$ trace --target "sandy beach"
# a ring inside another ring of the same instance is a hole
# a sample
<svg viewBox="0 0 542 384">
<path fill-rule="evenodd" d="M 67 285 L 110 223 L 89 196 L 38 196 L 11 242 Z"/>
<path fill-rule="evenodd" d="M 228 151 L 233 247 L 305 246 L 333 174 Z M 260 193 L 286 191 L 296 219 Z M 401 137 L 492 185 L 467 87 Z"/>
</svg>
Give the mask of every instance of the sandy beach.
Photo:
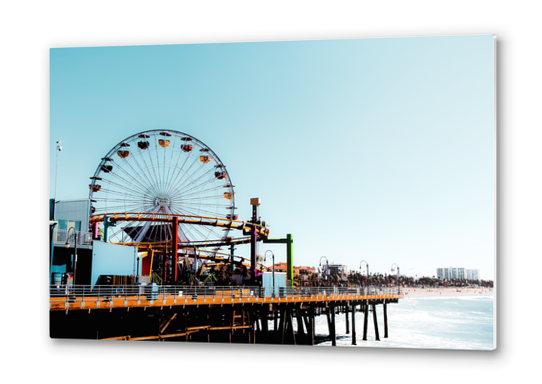
<svg viewBox="0 0 542 384">
<path fill-rule="evenodd" d="M 444 295 L 448 296 L 465 295 L 471 295 L 488 294 L 493 295 L 494 291 L 487 288 L 422 288 L 402 288 L 405 297 L 414 296 L 431 296 Z"/>
</svg>

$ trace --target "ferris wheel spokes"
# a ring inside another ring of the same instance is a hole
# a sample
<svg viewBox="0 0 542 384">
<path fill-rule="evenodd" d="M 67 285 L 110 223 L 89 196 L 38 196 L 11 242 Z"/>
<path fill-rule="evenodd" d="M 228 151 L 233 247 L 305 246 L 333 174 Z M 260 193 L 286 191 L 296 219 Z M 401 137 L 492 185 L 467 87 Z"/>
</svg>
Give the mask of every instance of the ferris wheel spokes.
<svg viewBox="0 0 542 384">
<path fill-rule="evenodd" d="M 167 193 L 173 193 L 173 191 L 177 190 L 179 185 L 183 182 L 183 180 L 192 169 L 192 167 L 196 164 L 198 159 L 194 158 L 191 164 L 187 170 L 183 173 L 184 172 L 179 172 L 171 182 L 169 187 L 167 191 Z M 201 167 L 196 168 L 196 170 L 192 171 L 192 175 L 193 174 L 199 171 L 203 166 L 203 164 L 199 166 Z"/>
<path fill-rule="evenodd" d="M 212 150 L 200 141 L 184 133 L 170 130 L 152 130 L 131 136 L 113 147 L 103 159 L 91 180 L 90 197 L 92 201 L 92 210 L 95 215 L 120 211 L 147 214 L 168 212 L 175 215 L 190 215 L 200 217 L 212 217 L 225 219 L 234 217 L 235 204 L 234 199 L 235 194 L 224 165 Z M 173 236 L 170 224 L 123 222 L 111 228 L 111 235 L 117 240 L 127 238 L 138 241 L 162 241 Z M 228 236 L 229 228 L 219 229 L 212 226 L 182 223 L 179 227 L 179 242 L 193 242 L 224 239 Z"/>
</svg>

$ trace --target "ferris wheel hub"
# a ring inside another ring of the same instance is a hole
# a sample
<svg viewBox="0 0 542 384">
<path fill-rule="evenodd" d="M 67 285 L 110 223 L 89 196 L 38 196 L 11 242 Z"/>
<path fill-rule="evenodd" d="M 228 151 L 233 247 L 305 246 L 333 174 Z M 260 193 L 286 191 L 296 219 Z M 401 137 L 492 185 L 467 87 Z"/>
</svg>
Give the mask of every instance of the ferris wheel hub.
<svg viewBox="0 0 542 384">
<path fill-rule="evenodd" d="M 162 194 L 158 196 L 155 201 L 155 204 L 161 206 L 161 207 L 165 207 L 169 206 L 170 202 L 170 198 L 166 195 L 164 194 Z"/>
</svg>

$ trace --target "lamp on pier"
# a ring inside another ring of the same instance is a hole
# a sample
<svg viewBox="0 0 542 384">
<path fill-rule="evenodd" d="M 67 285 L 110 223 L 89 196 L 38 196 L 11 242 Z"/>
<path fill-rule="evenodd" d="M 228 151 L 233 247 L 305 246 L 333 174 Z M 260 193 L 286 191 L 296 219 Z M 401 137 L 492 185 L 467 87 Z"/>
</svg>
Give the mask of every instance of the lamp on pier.
<svg viewBox="0 0 542 384">
<path fill-rule="evenodd" d="M 198 261 L 197 248 L 195 244 L 193 244 L 194 252 L 194 266 L 195 264 L 194 276 L 196 283 L 196 285 L 199 285 L 200 283 L 198 276 Z"/>
<path fill-rule="evenodd" d="M 369 284 L 369 264 L 364 260 L 363 259 L 360 263 L 360 272 L 362 267 L 363 262 L 364 263 L 366 264 L 366 268 L 367 282 L 368 286 Z"/>
<path fill-rule="evenodd" d="M 393 272 L 395 271 L 394 266 L 397 268 L 397 286 L 399 286 L 400 269 L 399 268 L 397 264 L 395 262 L 391 267 L 391 271 Z"/>
<path fill-rule="evenodd" d="M 267 250 L 264 255 L 264 261 L 266 261 L 267 255 L 268 252 L 272 253 L 271 254 L 273 266 L 272 267 L 272 282 L 273 284 L 272 297 L 275 297 L 275 259 L 274 254 L 271 250 Z"/>
<path fill-rule="evenodd" d="M 322 259 L 325 259 L 325 264 L 326 268 L 324 274 L 324 275 L 326 278 L 327 281 L 327 275 L 329 271 L 329 263 L 327 257 L 323 256 L 320 259 L 319 263 L 319 267 L 321 267 L 323 266 L 322 261 Z"/>
</svg>

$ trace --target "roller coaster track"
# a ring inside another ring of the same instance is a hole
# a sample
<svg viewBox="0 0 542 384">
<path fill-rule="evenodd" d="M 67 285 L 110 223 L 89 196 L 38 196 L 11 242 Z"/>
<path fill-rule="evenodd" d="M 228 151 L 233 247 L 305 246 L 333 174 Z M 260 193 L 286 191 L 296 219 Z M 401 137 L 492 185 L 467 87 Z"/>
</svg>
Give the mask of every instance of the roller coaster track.
<svg viewBox="0 0 542 384">
<path fill-rule="evenodd" d="M 199 249 L 202 249 L 210 247 L 223 246 L 235 245 L 244 244 L 250 243 L 250 238 L 246 237 L 234 238 L 229 237 L 223 240 L 196 241 L 187 243 L 179 243 L 178 246 L 179 249 L 192 249 L 195 247 Z M 171 241 L 164 241 L 160 242 L 129 242 L 115 243 L 130 246 L 137 246 L 140 251 L 145 251 L 151 249 L 160 249 L 164 248 L 171 247 Z"/>
<path fill-rule="evenodd" d="M 255 228 L 259 239 L 267 239 L 269 231 L 266 227 L 256 224 L 250 222 L 226 219 L 197 216 L 160 213 L 107 213 L 103 214 L 89 216 L 89 225 L 101 222 L 104 222 L 106 217 L 112 218 L 116 221 L 141 222 L 150 222 L 173 223 L 176 217 L 179 223 L 197 225 L 220 227 L 231 229 L 241 230 L 245 233 Z M 227 237 L 223 239 L 191 242 L 187 243 L 183 242 L 178 242 L 178 250 L 183 249 L 190 249 L 197 248 L 200 253 L 198 258 L 216 262 L 217 263 L 231 263 L 239 265 L 250 266 L 250 260 L 242 257 L 205 249 L 206 247 L 226 246 L 250 243 L 250 237 L 245 236 L 236 238 L 232 237 Z M 131 242 L 113 243 L 117 244 L 137 247 L 139 252 L 143 252 L 151 250 L 165 250 L 172 247 L 172 241 L 163 241 L 161 242 Z M 258 262 L 258 270 L 269 270 L 271 269 Z M 183 257 L 183 253 L 177 255 Z M 234 261 L 233 257 L 239 259 Z M 187 252 L 185 255 L 189 256 Z"/>
<path fill-rule="evenodd" d="M 252 228 L 256 228 L 257 233 L 259 237 L 267 238 L 269 233 L 268 229 L 261 225 L 245 221 L 241 221 L 222 218 L 215 218 L 199 216 L 181 215 L 162 213 L 104 213 L 106 214 L 92 215 L 89 219 L 89 224 L 91 225 L 97 222 L 103 222 L 107 216 L 113 218 L 117 221 L 152 222 L 173 222 L 177 216 L 179 223 L 219 227 L 231 229 L 243 230 L 245 232 L 249 232 Z"/>
</svg>

